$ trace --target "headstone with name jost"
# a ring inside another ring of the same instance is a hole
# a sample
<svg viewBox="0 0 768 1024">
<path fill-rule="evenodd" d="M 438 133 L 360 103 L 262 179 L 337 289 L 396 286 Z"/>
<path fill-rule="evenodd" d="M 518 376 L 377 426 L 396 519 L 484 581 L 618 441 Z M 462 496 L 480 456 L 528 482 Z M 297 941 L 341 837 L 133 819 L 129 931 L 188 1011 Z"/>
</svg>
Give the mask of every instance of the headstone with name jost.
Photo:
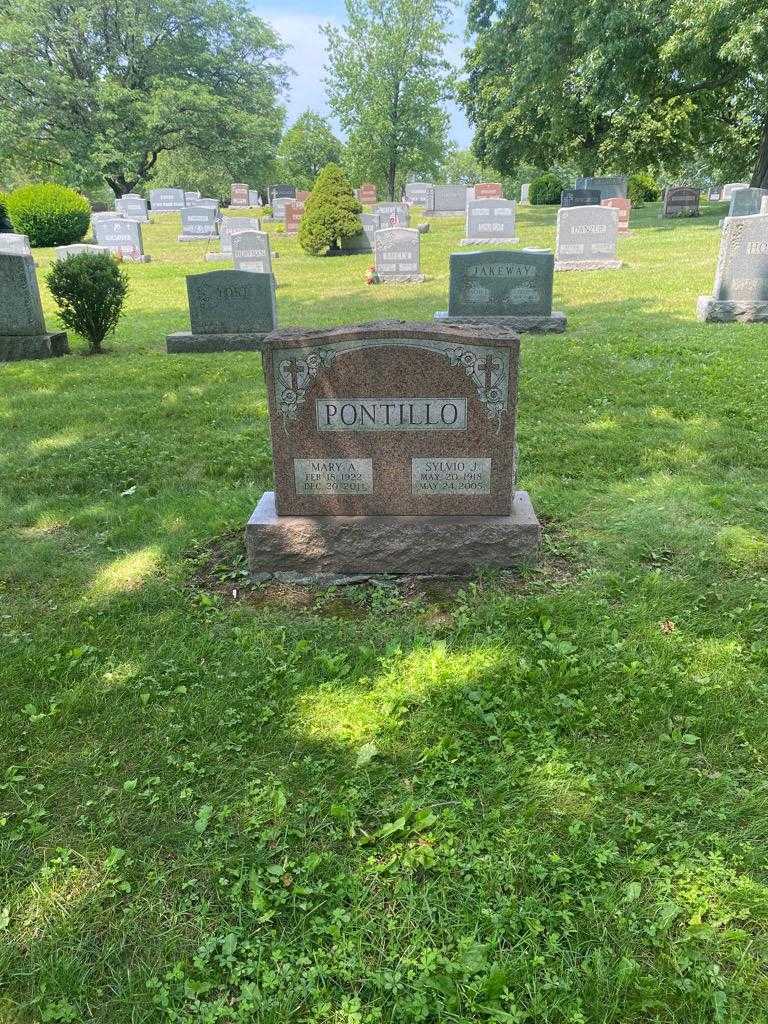
<svg viewBox="0 0 768 1024">
<path fill-rule="evenodd" d="M 540 541 L 540 527 L 527 494 L 516 490 L 516 427 L 519 338 L 511 331 L 391 321 L 316 331 L 295 329 L 275 332 L 266 340 L 263 358 L 268 394 L 276 492 L 264 493 L 245 530 L 250 568 L 255 577 L 292 572 L 304 578 L 384 573 L 465 574 L 486 567 L 506 568 L 533 558 Z"/>
<path fill-rule="evenodd" d="M 187 286 L 191 331 L 175 333 L 167 337 L 167 352 L 173 354 L 228 351 L 257 351 L 262 349 L 264 338 L 276 325 L 274 281 L 271 273 L 251 273 L 239 270 L 220 270 L 187 277 Z"/>
<path fill-rule="evenodd" d="M 407 227 L 409 223 L 409 208 L 407 203 L 389 202 L 380 202 L 374 207 L 373 212 L 378 215 L 383 226 L 398 226 Z"/>
<path fill-rule="evenodd" d="M 722 189 L 721 201 L 730 203 L 732 194 L 735 190 L 750 187 L 750 182 L 734 182 L 725 184 Z"/>
<path fill-rule="evenodd" d="M 625 176 L 618 176 L 590 177 L 585 177 L 577 178 L 576 183 L 576 189 L 597 189 L 600 193 L 600 200 L 609 198 L 626 197 L 628 188 L 628 178 Z"/>
<path fill-rule="evenodd" d="M 524 333 L 562 333 L 566 327 L 566 316 L 561 312 L 552 310 L 554 258 L 551 251 L 531 249 L 450 254 L 449 310 L 435 314 L 436 320 L 451 324 L 456 323 L 486 326 L 492 330 L 500 326 Z"/>
<path fill-rule="evenodd" d="M 234 234 L 249 230 L 259 231 L 261 227 L 259 217 L 244 217 L 240 216 L 230 217 L 224 216 L 219 223 L 219 237 L 220 251 L 206 253 L 206 261 L 212 262 L 226 260 L 232 260 L 232 238 Z"/>
<path fill-rule="evenodd" d="M 181 210 L 181 233 L 178 237 L 178 242 L 192 242 L 214 238 L 217 233 L 217 209 L 213 207 L 195 205 Z"/>
<path fill-rule="evenodd" d="M 185 193 L 182 189 L 172 188 L 162 188 L 150 190 L 150 206 L 153 213 L 159 213 L 178 212 L 183 209 L 187 204 Z"/>
<path fill-rule="evenodd" d="M 425 216 L 454 215 L 465 212 L 467 200 L 467 186 L 463 184 L 451 184 L 447 185 L 435 185 L 428 191 L 424 210 Z"/>
<path fill-rule="evenodd" d="M 420 271 L 420 233 L 415 229 L 396 227 L 382 229 L 375 232 L 375 271 L 380 282 L 387 283 L 424 282 L 425 278 Z"/>
<path fill-rule="evenodd" d="M 673 186 L 667 188 L 664 193 L 662 217 L 666 218 L 695 217 L 700 216 L 700 189 L 687 186 Z"/>
<path fill-rule="evenodd" d="M 699 297 L 697 307 L 698 319 L 707 322 L 768 322 L 768 213 L 724 219 L 714 286 L 712 295 Z"/>
<path fill-rule="evenodd" d="M 362 205 L 374 205 L 378 202 L 376 185 L 372 183 L 363 183 L 357 190 L 357 198 Z"/>
<path fill-rule="evenodd" d="M 505 245 L 517 243 L 516 228 L 516 204 L 512 201 L 501 198 L 474 199 L 467 203 L 465 226 L 465 237 L 461 240 L 460 245 L 476 245 L 480 244 Z"/>
<path fill-rule="evenodd" d="M 732 192 L 728 216 L 730 217 L 747 216 L 760 213 L 761 204 L 764 197 L 768 196 L 768 190 L 760 188 L 747 187 L 743 189 L 737 189 Z"/>
<path fill-rule="evenodd" d="M 231 240 L 232 259 L 236 270 L 262 274 L 267 273 L 273 273 L 272 266 L 272 256 L 269 235 L 259 230 L 245 230 L 232 235 Z"/>
<path fill-rule="evenodd" d="M 426 182 L 415 182 L 407 182 L 404 187 L 404 198 L 409 203 L 425 206 L 430 190 L 434 187 L 432 183 Z"/>
<path fill-rule="evenodd" d="M 0 234 L 0 253 L 20 255 L 28 256 L 32 254 L 28 236 L 23 234 L 6 232 Z"/>
<path fill-rule="evenodd" d="M 93 222 L 94 237 L 96 245 L 108 248 L 111 252 L 127 262 L 150 262 L 151 256 L 144 255 L 141 224 L 137 221 L 120 218 L 100 218 Z"/>
<path fill-rule="evenodd" d="M 556 239 L 555 270 L 563 271 L 612 270 L 621 268 L 622 262 L 617 258 L 618 210 L 598 205 L 568 208 L 558 210 Z"/>
<path fill-rule="evenodd" d="M 230 193 L 230 203 L 231 207 L 248 207 L 250 204 L 249 187 L 247 183 L 232 183 Z"/>
<path fill-rule="evenodd" d="M 0 252 L 0 362 L 46 358 L 65 355 L 69 352 L 67 336 L 65 332 L 48 332 L 45 323 L 33 259 L 30 255 Z"/>
<path fill-rule="evenodd" d="M 521 205 L 529 205 L 529 199 L 530 183 L 521 183 L 520 202 Z"/>
<path fill-rule="evenodd" d="M 284 219 L 285 233 L 289 235 L 297 234 L 305 208 L 305 202 L 294 199 L 286 202 L 284 208 Z"/>
<path fill-rule="evenodd" d="M 123 214 L 126 219 L 135 220 L 141 223 L 149 223 L 149 216 L 147 200 L 140 196 L 134 195 L 127 195 L 116 201 L 116 208 Z"/>
<path fill-rule="evenodd" d="M 616 197 L 603 200 L 600 205 L 617 210 L 618 214 L 618 230 L 620 235 L 625 235 L 629 234 L 629 222 L 632 205 L 629 199 L 621 197 Z"/>
<path fill-rule="evenodd" d="M 579 206 L 596 205 L 600 205 L 601 201 L 601 192 L 597 189 L 568 188 L 561 192 L 560 208 L 569 208 Z"/>
</svg>

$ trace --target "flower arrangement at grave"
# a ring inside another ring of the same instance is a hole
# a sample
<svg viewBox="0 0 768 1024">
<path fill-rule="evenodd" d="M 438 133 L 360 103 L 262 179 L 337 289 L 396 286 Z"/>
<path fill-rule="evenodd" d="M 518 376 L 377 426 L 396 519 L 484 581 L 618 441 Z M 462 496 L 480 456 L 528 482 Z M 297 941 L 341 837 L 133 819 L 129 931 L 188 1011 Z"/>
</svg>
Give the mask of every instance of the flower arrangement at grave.
<svg viewBox="0 0 768 1024">
<path fill-rule="evenodd" d="M 336 164 L 327 164 L 318 175 L 306 204 L 299 228 L 298 239 L 301 248 L 310 255 L 331 255 L 342 248 L 345 240 L 353 237 L 363 231 L 360 217 L 362 206 L 355 196 L 350 182 L 345 172 Z"/>
</svg>

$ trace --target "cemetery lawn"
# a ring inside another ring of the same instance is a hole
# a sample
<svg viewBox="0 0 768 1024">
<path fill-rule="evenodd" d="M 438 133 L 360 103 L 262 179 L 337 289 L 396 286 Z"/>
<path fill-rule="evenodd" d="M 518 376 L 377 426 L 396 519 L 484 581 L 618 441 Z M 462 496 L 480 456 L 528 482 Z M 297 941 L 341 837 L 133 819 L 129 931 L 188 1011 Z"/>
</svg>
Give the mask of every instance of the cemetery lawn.
<svg viewBox="0 0 768 1024">
<path fill-rule="evenodd" d="M 177 244 L 178 217 L 168 216 L 143 230 L 151 264 L 131 266 L 128 311 L 107 356 L 2 365 L 0 374 L 0 1022 L 352 1024 L 560 1024 L 754 1022 L 768 1020 L 768 423 L 768 325 L 701 325 L 695 321 L 696 297 L 711 292 L 723 205 L 708 206 L 696 221 L 659 221 L 657 204 L 633 213 L 633 237 L 619 242 L 621 271 L 556 274 L 554 306 L 569 315 L 566 335 L 523 339 L 519 428 L 520 480 L 546 525 L 542 564 L 534 570 L 410 594 L 389 585 L 312 595 L 293 588 L 247 588 L 241 540 L 243 525 L 271 478 L 266 400 L 259 358 L 244 353 L 166 357 L 164 335 L 187 327 L 184 275 L 229 266 L 203 263 L 204 243 Z M 447 303 L 448 259 L 464 229 L 460 218 L 434 221 L 422 244 L 423 285 L 365 286 L 368 256 L 313 260 L 293 240 L 275 236 L 279 323 L 312 326 L 394 317 L 427 320 Z M 522 209 L 520 244 L 553 247 L 555 209 Z M 52 253 L 39 251 L 41 279 Z"/>
</svg>

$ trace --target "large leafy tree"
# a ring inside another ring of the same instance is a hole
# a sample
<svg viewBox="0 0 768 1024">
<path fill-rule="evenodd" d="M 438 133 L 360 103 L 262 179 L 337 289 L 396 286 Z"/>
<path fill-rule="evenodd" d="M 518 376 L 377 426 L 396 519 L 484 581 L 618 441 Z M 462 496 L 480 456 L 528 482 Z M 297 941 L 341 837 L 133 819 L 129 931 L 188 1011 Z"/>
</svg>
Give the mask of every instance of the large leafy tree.
<svg viewBox="0 0 768 1024">
<path fill-rule="evenodd" d="M 314 181 L 321 169 L 330 163 L 340 163 L 343 149 L 341 142 L 335 137 L 328 122 L 315 112 L 308 110 L 299 116 L 295 122 L 286 132 L 279 146 L 278 153 L 279 174 L 282 179 L 301 189 L 311 189 Z"/>
<path fill-rule="evenodd" d="M 346 22 L 342 27 L 327 25 L 323 28 L 327 41 L 326 83 L 331 107 L 348 136 L 346 164 L 355 180 L 369 180 L 383 185 L 390 198 L 394 199 L 409 171 L 438 172 L 445 146 L 448 119 L 443 103 L 450 93 L 450 68 L 443 55 L 449 37 L 444 28 L 448 16 L 445 0 L 346 0 Z"/>
<path fill-rule="evenodd" d="M 282 128 L 283 111 L 278 101 L 286 70 L 281 62 L 283 48 L 274 32 L 249 10 L 244 0 L 13 0 L 0 4 L 0 91 L 8 127 L 0 139 L 0 161 L 26 162 L 37 175 L 47 166 L 83 180 L 102 178 L 118 196 L 134 189 L 149 178 L 160 155 L 184 149 L 210 155 L 227 166 L 236 180 L 256 174 L 259 162 L 273 158 Z"/>
<path fill-rule="evenodd" d="M 461 100 L 476 128 L 474 147 L 480 159 L 509 172 L 523 159 L 545 166 L 571 160 L 588 173 L 664 164 L 670 171 L 699 156 L 729 175 L 752 174 L 753 184 L 768 184 L 768 23 L 763 0 L 609 0 L 586 0 L 576 5 L 569 0 L 469 0 L 469 28 L 476 35 L 466 54 L 466 77 L 460 89 Z"/>
</svg>

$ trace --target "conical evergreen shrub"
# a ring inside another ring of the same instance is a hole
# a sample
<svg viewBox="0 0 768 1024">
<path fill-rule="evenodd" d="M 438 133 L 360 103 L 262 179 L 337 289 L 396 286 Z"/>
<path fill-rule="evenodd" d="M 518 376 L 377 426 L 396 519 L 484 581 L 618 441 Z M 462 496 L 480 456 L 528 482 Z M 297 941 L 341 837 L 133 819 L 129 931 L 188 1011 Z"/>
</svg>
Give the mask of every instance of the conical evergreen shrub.
<svg viewBox="0 0 768 1024">
<path fill-rule="evenodd" d="M 361 205 L 356 198 L 346 173 L 337 164 L 327 164 L 317 176 L 310 196 L 306 203 L 299 227 L 298 240 L 303 250 L 311 255 L 321 255 L 343 247 L 343 241 L 356 235 L 363 229 L 359 215 L 362 211 Z"/>
</svg>

